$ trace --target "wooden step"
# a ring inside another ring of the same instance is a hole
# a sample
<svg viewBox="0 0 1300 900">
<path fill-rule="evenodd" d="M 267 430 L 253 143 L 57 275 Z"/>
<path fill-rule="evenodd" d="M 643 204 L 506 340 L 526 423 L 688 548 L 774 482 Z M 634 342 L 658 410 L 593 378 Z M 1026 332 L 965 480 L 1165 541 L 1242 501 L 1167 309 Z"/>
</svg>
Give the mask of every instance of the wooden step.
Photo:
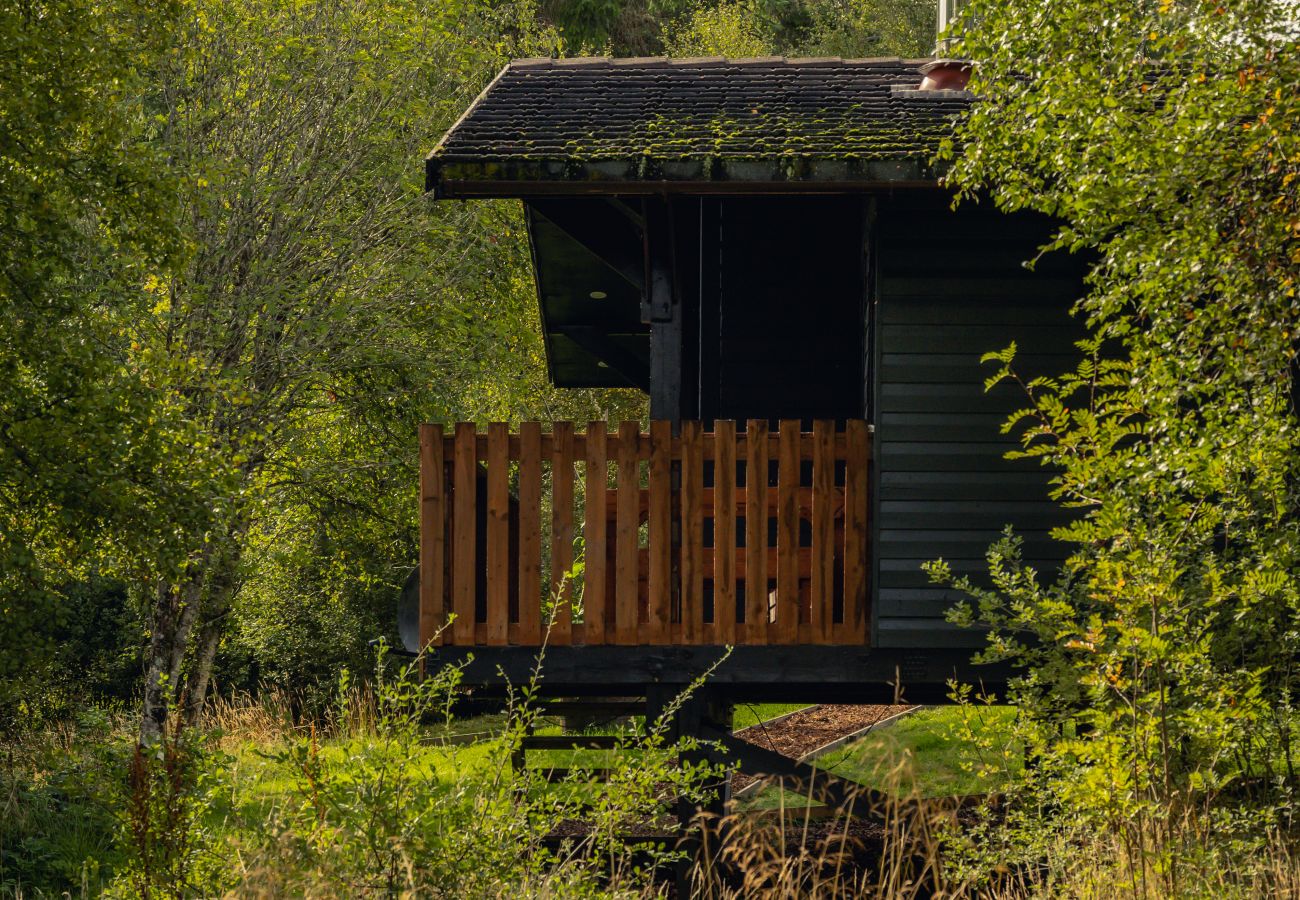
<svg viewBox="0 0 1300 900">
<path fill-rule="evenodd" d="M 606 768 L 581 768 L 559 767 L 550 768 L 534 767 L 527 770 L 541 774 L 548 783 L 555 783 L 566 782 L 576 775 L 582 776 L 583 782 L 598 783 L 608 782 L 612 769 Z"/>
<path fill-rule="evenodd" d="M 644 714 L 645 702 L 641 700 L 541 700 L 539 704 L 539 711 L 545 716 L 604 716 L 615 718 Z"/>
<path fill-rule="evenodd" d="M 581 749 L 615 749 L 623 738 L 616 735 L 595 735 L 568 734 L 564 735 L 525 736 L 520 743 L 523 750 L 558 750 Z"/>
<path fill-rule="evenodd" d="M 675 833 L 627 833 L 614 835 L 614 840 L 629 846 L 661 846 L 674 847 L 681 839 L 681 834 Z M 566 845 L 581 841 L 590 835 L 585 833 L 576 835 L 568 834 L 549 834 L 540 839 L 542 846 L 552 850 L 557 850 Z"/>
</svg>

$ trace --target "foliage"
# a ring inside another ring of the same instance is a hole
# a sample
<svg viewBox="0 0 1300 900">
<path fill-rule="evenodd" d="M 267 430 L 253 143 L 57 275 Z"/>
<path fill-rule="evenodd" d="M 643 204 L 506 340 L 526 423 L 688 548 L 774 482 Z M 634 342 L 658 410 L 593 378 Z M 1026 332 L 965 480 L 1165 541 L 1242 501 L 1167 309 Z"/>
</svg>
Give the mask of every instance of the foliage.
<svg viewBox="0 0 1300 900">
<path fill-rule="evenodd" d="M 565 55 L 600 53 L 617 56 L 641 56 L 662 53 L 670 56 L 719 55 L 738 57 L 780 54 L 795 56 L 837 55 L 847 58 L 890 55 L 913 57 L 928 55 L 934 43 L 935 9 L 931 0 L 666 0 L 542 0 L 541 14 L 563 36 Z"/>
<path fill-rule="evenodd" d="M 495 896 L 507 890 L 558 896 L 586 896 L 644 888 L 650 871 L 632 864 L 618 837 L 625 830 L 664 814 L 665 805 L 678 795 L 696 797 L 706 768 L 674 765 L 680 747 L 666 745 L 660 724 L 640 733 L 626 732 L 624 748 L 613 756 L 609 785 L 593 789 L 581 766 L 561 787 L 546 786 L 540 769 L 517 770 L 511 762 L 523 737 L 536 727 L 535 683 L 523 687 L 513 696 L 503 736 L 488 747 L 447 745 L 432 757 L 428 749 L 429 722 L 448 728 L 461 670 L 449 666 L 421 682 L 418 660 L 389 675 L 382 652 L 373 694 L 374 708 L 358 718 L 346 674 L 339 684 L 339 724 L 352 723 L 342 746 L 324 747 L 314 730 L 271 754 L 276 763 L 295 774 L 292 801 L 285 805 L 247 869 L 242 891 L 312 893 L 325 886 L 354 895 Z M 565 819 L 591 822 L 590 834 L 557 851 L 548 849 L 541 838 Z"/>
<path fill-rule="evenodd" d="M 118 717 L 90 707 L 56 726 L 45 723 L 0 747 L 0 896 L 62 892 L 98 894 L 119 858 L 114 842 L 122 796 L 123 775 L 129 759 L 129 749 L 120 739 Z"/>
<path fill-rule="evenodd" d="M 909 58 L 929 56 L 934 46 L 936 21 L 935 3 L 930 0 L 832 0 L 812 6 L 812 21 L 808 36 L 799 48 L 800 55 L 857 58 L 894 55 Z"/>
<path fill-rule="evenodd" d="M 539 351 L 524 306 L 524 265 L 517 214 L 492 206 L 430 206 L 417 160 L 509 56 L 547 52 L 549 37 L 534 26 L 532 6 L 470 2 L 429 10 L 399 3 L 318 3 L 302 7 L 266 1 L 212 6 L 197 1 L 188 9 L 184 51 L 160 71 L 165 143 L 173 165 L 187 173 L 180 214 L 196 251 L 177 276 L 156 284 L 152 315 L 136 323 L 134 332 L 161 384 L 233 472 L 233 479 L 211 498 L 213 526 L 187 549 L 186 571 L 151 597 L 143 733 L 157 733 L 168 698 L 180 691 L 192 636 L 195 644 L 184 689 L 194 713 L 205 692 L 218 645 L 254 568 L 247 551 L 258 542 L 294 536 L 300 555 L 319 549 L 309 533 L 356 530 L 357 541 L 383 531 L 378 546 L 399 555 L 365 562 L 391 584 L 400 582 L 394 561 L 410 559 L 412 517 L 400 492 L 413 489 L 410 447 L 415 421 L 500 411 L 540 381 Z M 466 380 L 485 385 L 477 397 L 462 389 Z"/>
<path fill-rule="evenodd" d="M 639 896 L 649 888 L 653 868 L 679 859 L 671 848 L 648 856 L 629 851 L 620 838 L 628 829 L 669 827 L 678 797 L 697 803 L 716 771 L 694 760 L 699 746 L 669 741 L 670 725 L 694 684 L 658 720 L 621 728 L 618 749 L 597 754 L 579 750 L 560 763 L 572 771 L 558 784 L 549 783 L 544 768 L 515 769 L 513 761 L 524 735 L 545 730 L 536 702 L 538 675 L 514 691 L 495 734 L 479 734 L 481 722 L 459 723 L 452 711 L 461 692 L 459 668 L 443 668 L 422 679 L 423 659 L 397 664 L 381 646 L 373 679 L 362 683 L 341 672 L 333 702 L 319 719 L 294 718 L 282 696 L 272 693 L 250 706 L 219 702 L 199 729 L 177 729 L 146 749 L 137 744 L 124 720 L 95 715 L 60 733 L 29 734 L 21 745 L 28 756 L 0 771 L 5 816 L 0 821 L 0 895 L 37 896 L 64 890 L 115 896 L 498 896 L 507 891 L 540 896 Z M 542 836 L 572 820 L 589 826 L 558 849 L 542 843 Z M 608 767 L 608 784 L 593 781 L 592 766 Z"/>
<path fill-rule="evenodd" d="M 204 524 L 202 470 L 191 465 L 203 446 L 142 372 L 127 330 L 149 306 L 142 287 L 175 265 L 184 251 L 171 211 L 175 205 L 175 183 L 153 138 L 146 72 L 152 61 L 165 53 L 176 10 L 173 4 L 57 2 L 7 2 L 0 10 L 0 219 L 0 706 L 12 705 L 32 684 L 27 670 L 55 647 L 52 630 L 69 624 L 68 584 L 99 569 L 133 577 L 165 567 L 175 545 L 170 538 Z M 158 521 L 171 522 L 171 534 L 158 534 Z"/>
<path fill-rule="evenodd" d="M 988 383 L 1019 379 L 1029 404 L 1005 426 L 1022 435 L 1024 456 L 1055 468 L 1055 496 L 1080 514 L 1055 535 L 1073 548 L 1060 579 L 1050 584 L 1020 562 L 1018 540 L 1010 535 L 989 551 L 992 587 L 959 580 L 976 601 L 957 610 L 956 620 L 994 627 L 987 657 L 1013 659 L 1027 668 L 1016 689 L 1037 784 L 1077 815 L 1105 822 L 1119 833 L 1138 873 L 1151 853 L 1177 847 L 1180 823 L 1193 812 L 1211 833 L 1231 832 L 1238 822 L 1224 810 L 1251 795 L 1289 818 L 1296 781 L 1293 702 L 1300 621 L 1300 448 L 1294 379 L 1300 319 L 1300 139 L 1300 51 L 1294 5 L 1282 0 L 1227 2 L 1004 4 L 974 0 L 963 20 L 961 52 L 976 61 L 972 89 L 983 98 L 965 121 L 950 177 L 966 203 L 985 195 L 1007 210 L 1035 209 L 1063 222 L 1051 248 L 1094 254 L 1089 293 L 1077 305 L 1092 330 L 1077 371 L 1032 379 L 1017 372 L 1014 346 L 986 358 L 1000 366 Z M 1177 890 L 1177 868 L 1166 858 L 1158 866 L 1166 887 Z M 941 563 L 933 575 L 951 580 Z"/>
<path fill-rule="evenodd" d="M 749 11 L 739 4 L 722 4 L 714 7 L 700 6 L 694 9 L 685 20 L 664 27 L 663 42 L 667 56 L 684 58 L 708 56 L 724 56 L 738 58 L 766 55 L 773 39 L 764 33 Z"/>
<path fill-rule="evenodd" d="M 135 745 L 130 763 L 120 840 L 124 858 L 109 894 L 134 898 L 209 896 L 221 880 L 221 860 L 215 855 L 212 836 L 204 819 L 225 781 L 224 756 L 208 749 L 206 736 L 180 726 L 153 746 Z"/>
<path fill-rule="evenodd" d="M 131 703 L 137 696 L 142 628 L 138 609 L 124 580 L 94 575 L 65 585 L 55 591 L 53 599 L 62 613 L 39 629 L 38 639 L 51 641 L 51 647 L 38 658 L 29 659 L 21 676 L 10 680 L 10 689 L 18 695 L 7 718 L 0 714 L 0 731 L 18 734 L 44 723 L 74 720 L 83 709 Z"/>
<path fill-rule="evenodd" d="M 539 11 L 544 20 L 553 26 L 563 38 L 566 55 L 580 55 L 598 53 L 622 56 L 649 55 L 657 51 L 660 25 L 664 18 L 681 15 L 687 6 L 687 0 L 542 0 Z"/>
</svg>

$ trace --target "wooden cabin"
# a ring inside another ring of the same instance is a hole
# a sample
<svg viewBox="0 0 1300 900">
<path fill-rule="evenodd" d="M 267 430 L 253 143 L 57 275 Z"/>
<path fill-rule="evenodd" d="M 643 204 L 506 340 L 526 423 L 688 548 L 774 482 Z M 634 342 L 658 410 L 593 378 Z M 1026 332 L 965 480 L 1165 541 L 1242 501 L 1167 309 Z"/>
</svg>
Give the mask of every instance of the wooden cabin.
<svg viewBox="0 0 1300 900">
<path fill-rule="evenodd" d="M 1052 254 L 1027 267 L 1051 232 L 1051 222 L 968 203 L 954 211 L 932 159 L 972 97 L 960 90 L 920 90 L 922 59 L 603 59 L 521 60 L 506 66 L 427 158 L 427 188 L 442 200 L 520 200 L 526 214 L 550 376 L 561 388 L 626 387 L 649 394 L 648 423 L 429 424 L 422 429 L 421 537 L 418 624 L 408 641 L 454 663 L 473 655 L 466 680 L 485 686 L 524 680 L 545 640 L 544 688 L 559 695 L 643 695 L 684 685 L 735 647 L 709 681 L 725 700 L 889 701 L 942 702 L 952 677 L 998 689 L 1008 673 L 969 663 L 983 636 L 944 621 L 954 593 L 929 582 L 921 564 L 942 557 L 961 575 L 985 572 L 985 551 L 1007 525 L 1016 526 L 1031 562 L 1049 572 L 1065 553 L 1047 534 L 1064 515 L 1048 498 L 1048 470 L 1003 456 L 1016 445 L 999 426 L 1024 397 L 1010 384 L 986 392 L 981 355 L 1017 342 L 1025 369 L 1054 373 L 1070 366 L 1080 327 L 1067 312 L 1083 289 L 1080 261 Z"/>
</svg>

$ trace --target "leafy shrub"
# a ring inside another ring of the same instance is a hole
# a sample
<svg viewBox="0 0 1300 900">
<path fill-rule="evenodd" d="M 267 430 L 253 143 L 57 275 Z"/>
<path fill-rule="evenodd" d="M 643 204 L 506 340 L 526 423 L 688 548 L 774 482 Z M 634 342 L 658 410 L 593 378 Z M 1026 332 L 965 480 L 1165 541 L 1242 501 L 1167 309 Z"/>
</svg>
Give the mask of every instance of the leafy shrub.
<svg viewBox="0 0 1300 900">
<path fill-rule="evenodd" d="M 1024 565 L 1018 539 L 1009 534 L 988 552 L 990 583 L 953 578 L 941 563 L 931 573 L 973 596 L 953 618 L 993 629 L 986 655 L 1023 666 L 1013 690 L 1022 714 L 1017 724 L 1029 756 L 1012 844 L 1034 857 L 1049 837 L 1069 842 L 1084 828 L 1114 833 L 1136 893 L 1154 885 L 1176 895 L 1196 860 L 1264 848 L 1295 820 L 1296 695 L 1300 685 L 1300 388 L 1297 225 L 1300 221 L 1300 99 L 1300 27 L 1290 0 L 1137 3 L 971 0 L 958 20 L 959 53 L 975 60 L 970 89 L 981 97 L 944 153 L 953 161 L 948 178 L 965 202 L 991 198 L 1002 210 L 1050 214 L 1060 227 L 1043 252 L 1087 252 L 1093 264 L 1075 312 L 1089 324 L 1077 368 L 1033 378 L 1018 366 L 1015 345 L 986 357 L 999 366 L 989 383 L 1015 379 L 1025 391 L 1025 406 L 1004 428 L 1021 436 L 1021 456 L 1052 467 L 1056 499 L 1079 513 L 1075 522 L 1054 532 L 1069 554 L 1058 579 Z"/>
<path fill-rule="evenodd" d="M 513 768 L 512 759 L 525 735 L 536 727 L 535 683 L 512 692 L 504 736 L 488 744 L 429 746 L 430 722 L 448 725 L 462 670 L 449 666 L 421 680 L 420 659 L 393 672 L 390 657 L 381 653 L 370 701 L 360 705 L 347 673 L 341 678 L 331 740 L 315 727 L 267 755 L 275 764 L 293 773 L 293 790 L 247 851 L 239 892 L 256 895 L 313 895 L 341 891 L 351 896 L 495 896 L 504 892 L 588 897 L 606 890 L 639 890 L 649 884 L 650 868 L 633 864 L 619 838 L 627 830 L 664 817 L 678 796 L 700 798 L 706 767 L 675 765 L 680 746 L 667 746 L 662 725 L 624 732 L 605 787 L 593 787 L 580 764 L 561 785 L 547 785 L 541 770 Z M 591 825 L 557 852 L 542 840 L 558 823 L 582 819 Z"/>
<path fill-rule="evenodd" d="M 125 852 L 125 860 L 110 893 L 125 897 L 142 898 L 209 896 L 221 882 L 221 858 L 208 821 L 210 808 L 225 779 L 225 755 L 211 749 L 205 737 L 182 726 L 152 746 L 135 745 L 131 758 L 119 841 Z"/>
<path fill-rule="evenodd" d="M 113 839 L 118 822 L 122 777 L 128 759 L 115 718 L 96 709 L 85 710 L 73 721 L 27 731 L 0 748 L 0 895 L 45 892 L 97 893 L 112 874 L 121 857 Z"/>
</svg>

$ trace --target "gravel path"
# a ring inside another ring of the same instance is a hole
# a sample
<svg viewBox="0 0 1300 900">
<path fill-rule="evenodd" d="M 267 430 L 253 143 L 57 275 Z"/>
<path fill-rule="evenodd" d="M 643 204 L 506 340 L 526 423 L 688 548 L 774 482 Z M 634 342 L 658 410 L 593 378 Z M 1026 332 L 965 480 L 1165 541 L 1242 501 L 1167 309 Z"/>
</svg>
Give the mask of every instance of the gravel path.
<svg viewBox="0 0 1300 900">
<path fill-rule="evenodd" d="M 906 705 L 818 705 L 792 714 L 788 717 L 774 723 L 761 723 L 736 732 L 736 736 L 754 744 L 780 753 L 793 759 L 798 759 L 831 742 L 869 727 L 915 707 Z M 753 776 L 740 772 L 733 774 L 732 786 L 733 792 L 742 789 L 754 780 Z"/>
</svg>

